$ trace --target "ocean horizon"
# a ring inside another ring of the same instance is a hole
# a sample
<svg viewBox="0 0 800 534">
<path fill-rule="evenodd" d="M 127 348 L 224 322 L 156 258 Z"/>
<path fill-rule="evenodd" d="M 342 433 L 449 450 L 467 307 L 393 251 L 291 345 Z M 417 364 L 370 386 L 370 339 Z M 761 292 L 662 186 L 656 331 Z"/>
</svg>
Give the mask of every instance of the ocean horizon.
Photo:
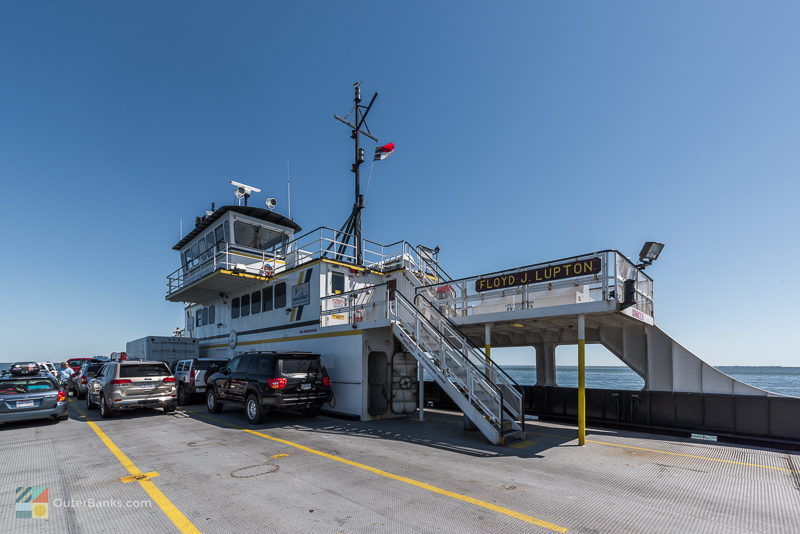
<svg viewBox="0 0 800 534">
<path fill-rule="evenodd" d="M 774 393 L 800 397 L 800 367 L 772 366 L 714 366 L 719 370 L 731 377 L 745 383 Z M 644 386 L 644 380 L 627 366 L 591 366 L 586 366 L 586 388 L 633 390 L 641 390 Z M 536 367 L 531 365 L 503 365 L 502 367 L 519 385 L 534 385 L 536 381 Z M 577 387 L 577 366 L 556 366 L 556 384 L 565 387 Z"/>
</svg>

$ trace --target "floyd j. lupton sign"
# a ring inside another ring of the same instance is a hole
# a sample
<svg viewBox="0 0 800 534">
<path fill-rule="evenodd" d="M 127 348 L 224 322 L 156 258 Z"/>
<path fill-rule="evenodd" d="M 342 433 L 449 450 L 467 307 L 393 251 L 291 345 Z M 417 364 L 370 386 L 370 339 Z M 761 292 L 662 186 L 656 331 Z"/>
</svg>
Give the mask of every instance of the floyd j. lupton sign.
<svg viewBox="0 0 800 534">
<path fill-rule="evenodd" d="M 601 257 L 592 258 L 538 268 L 521 272 L 487 277 L 476 280 L 475 290 L 479 292 L 537 283 L 546 282 L 600 273 L 602 269 Z"/>
</svg>

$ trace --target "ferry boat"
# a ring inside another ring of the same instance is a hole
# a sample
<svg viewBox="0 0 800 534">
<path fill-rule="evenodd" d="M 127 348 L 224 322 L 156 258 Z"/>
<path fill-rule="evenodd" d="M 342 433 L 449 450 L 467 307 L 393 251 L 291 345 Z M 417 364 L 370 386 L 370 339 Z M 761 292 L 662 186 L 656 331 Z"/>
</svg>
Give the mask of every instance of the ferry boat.
<svg viewBox="0 0 800 534">
<path fill-rule="evenodd" d="M 201 358 L 228 358 L 247 351 L 307 351 L 322 354 L 336 396 L 324 410 L 366 421 L 423 413 L 424 373 L 435 383 L 437 390 L 495 445 L 524 435 L 526 413 L 586 420 L 585 388 L 570 392 L 555 382 L 555 346 L 571 344 L 601 343 L 646 381 L 641 395 L 624 397 L 615 392 L 590 411 L 589 418 L 601 423 L 604 418 L 640 427 L 695 429 L 762 437 L 772 440 L 800 440 L 800 431 L 787 420 L 789 407 L 777 395 L 734 380 L 688 351 L 654 324 L 653 281 L 644 271 L 664 246 L 651 241 L 644 247 L 638 264 L 612 249 L 453 280 L 440 265 L 439 250 L 401 240 L 385 244 L 362 237 L 359 165 L 365 160 L 359 137 L 370 136 L 364 121 L 376 98 L 361 106 L 360 86 L 356 84 L 352 116 L 334 117 L 350 127 L 355 144 L 355 197 L 352 213 L 344 225 L 303 231 L 297 222 L 275 211 L 276 201 L 267 198 L 264 208 L 248 206 L 248 198 L 260 189 L 233 181 L 239 203 L 215 208 L 196 218 L 195 226 L 172 247 L 180 254 L 180 266 L 167 276 L 167 301 L 185 303 L 185 333 L 198 340 Z M 522 388 L 491 359 L 491 347 L 532 346 L 536 351 L 537 389 Z M 776 422 L 776 426 L 765 430 L 753 422 L 755 414 Z"/>
</svg>

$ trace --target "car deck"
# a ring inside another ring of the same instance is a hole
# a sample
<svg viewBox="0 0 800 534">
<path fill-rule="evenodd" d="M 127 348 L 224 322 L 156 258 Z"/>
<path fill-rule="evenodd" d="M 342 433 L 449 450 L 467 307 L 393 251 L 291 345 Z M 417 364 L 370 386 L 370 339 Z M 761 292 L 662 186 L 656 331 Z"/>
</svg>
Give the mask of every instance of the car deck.
<svg viewBox="0 0 800 534">
<path fill-rule="evenodd" d="M 576 446 L 574 427 L 530 421 L 526 440 L 499 447 L 487 444 L 477 432 L 464 431 L 461 415 L 429 409 L 422 424 L 416 418 L 360 422 L 324 416 L 310 419 L 289 413 L 274 413 L 264 425 L 248 426 L 242 408 L 226 407 L 223 413 L 210 417 L 202 403 L 179 408 L 173 415 L 149 410 L 129 411 L 106 421 L 72 397 L 69 421 L 13 423 L 0 428 L 3 464 L 0 476 L 0 531 L 5 533 L 172 532 L 366 532 L 496 532 L 616 532 L 797 532 L 800 526 L 800 454 L 627 432 L 590 429 L 585 447 Z M 15 518 L 15 489 L 31 485 L 48 488 L 47 519 Z"/>
</svg>

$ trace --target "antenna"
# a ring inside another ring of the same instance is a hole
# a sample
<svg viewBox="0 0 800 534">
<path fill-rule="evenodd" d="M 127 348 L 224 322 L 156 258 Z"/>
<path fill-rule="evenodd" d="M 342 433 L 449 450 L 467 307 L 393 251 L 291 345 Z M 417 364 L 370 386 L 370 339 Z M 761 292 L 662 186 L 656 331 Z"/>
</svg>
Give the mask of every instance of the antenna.
<svg viewBox="0 0 800 534">
<path fill-rule="evenodd" d="M 238 205 L 241 205 L 242 199 L 244 200 L 244 206 L 247 206 L 247 200 L 253 192 L 260 193 L 262 190 L 256 187 L 247 185 L 233 180 L 231 180 L 230 184 L 236 187 L 235 191 L 234 193 L 237 199 Z"/>
<path fill-rule="evenodd" d="M 340 244 L 337 253 L 337 258 L 341 259 L 352 237 L 354 241 L 356 252 L 356 263 L 360 265 L 363 261 L 363 249 L 361 221 L 361 212 L 365 206 L 364 198 L 360 190 L 360 166 L 365 160 L 364 149 L 360 147 L 360 135 L 363 135 L 377 142 L 377 138 L 372 135 L 366 122 L 366 118 L 379 93 L 375 92 L 367 106 L 361 105 L 361 81 L 353 83 L 354 91 L 354 107 L 342 118 L 334 113 L 334 118 L 348 126 L 351 130 L 351 137 L 354 141 L 355 157 L 351 169 L 355 176 L 355 198 L 352 212 L 337 234 L 337 240 Z M 354 121 L 350 122 L 346 119 L 355 111 Z"/>
<path fill-rule="evenodd" d="M 287 185 L 288 207 L 288 216 L 291 220 L 291 186 L 290 177 L 289 164 L 289 160 L 287 157 Z"/>
</svg>

